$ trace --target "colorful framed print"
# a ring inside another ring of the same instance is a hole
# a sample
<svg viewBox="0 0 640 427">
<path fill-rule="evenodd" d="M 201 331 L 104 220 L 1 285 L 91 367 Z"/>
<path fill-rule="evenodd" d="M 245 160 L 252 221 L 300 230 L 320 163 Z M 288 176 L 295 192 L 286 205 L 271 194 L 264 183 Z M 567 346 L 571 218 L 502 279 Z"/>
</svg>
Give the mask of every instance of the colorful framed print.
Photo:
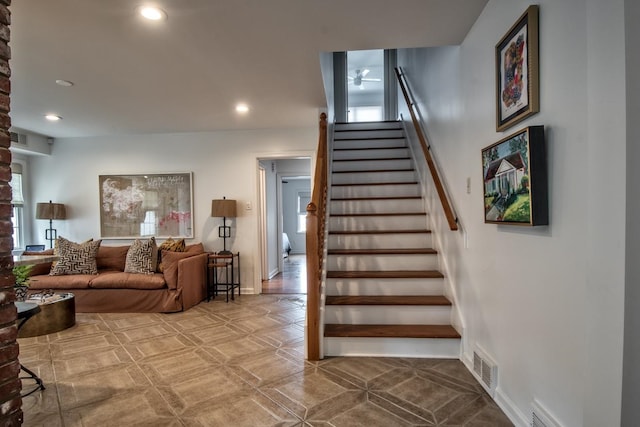
<svg viewBox="0 0 640 427">
<path fill-rule="evenodd" d="M 498 43 L 495 48 L 496 62 L 496 131 L 504 131 L 529 116 L 539 111 L 539 76 L 538 53 L 538 6 L 532 4 Z"/>
<path fill-rule="evenodd" d="M 484 198 L 484 223 L 524 225 L 534 226 L 539 225 L 548 225 L 548 200 L 546 154 L 543 126 L 531 126 L 509 136 L 483 149 L 482 155 Z"/>
<path fill-rule="evenodd" d="M 100 227 L 101 237 L 107 239 L 130 239 L 139 237 L 152 236 L 159 238 L 177 237 L 186 238 L 193 238 L 193 214 L 192 173 L 117 175 L 99 175 Z"/>
</svg>

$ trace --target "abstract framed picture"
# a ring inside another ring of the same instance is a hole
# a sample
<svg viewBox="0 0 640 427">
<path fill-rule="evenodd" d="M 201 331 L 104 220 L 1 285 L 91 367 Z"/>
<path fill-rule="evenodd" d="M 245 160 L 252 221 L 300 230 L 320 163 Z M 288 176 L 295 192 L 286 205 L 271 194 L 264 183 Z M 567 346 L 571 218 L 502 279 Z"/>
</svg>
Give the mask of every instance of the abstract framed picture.
<svg viewBox="0 0 640 427">
<path fill-rule="evenodd" d="M 495 46 L 496 76 L 496 131 L 504 131 L 529 116 L 539 111 L 539 75 L 538 52 L 538 6 L 532 5 L 526 11 Z"/>
<path fill-rule="evenodd" d="M 548 186 L 544 132 L 544 126 L 531 126 L 509 136 L 487 147 L 482 150 L 482 158 L 484 198 L 484 222 L 488 223 L 536 226 L 541 225 L 548 225 Z"/>
<path fill-rule="evenodd" d="M 100 217 L 100 230 L 102 238 L 117 239 L 129 239 L 141 237 L 151 237 L 166 238 L 170 237 L 193 238 L 193 213 L 192 172 L 182 173 L 157 174 L 99 175 Z"/>
</svg>

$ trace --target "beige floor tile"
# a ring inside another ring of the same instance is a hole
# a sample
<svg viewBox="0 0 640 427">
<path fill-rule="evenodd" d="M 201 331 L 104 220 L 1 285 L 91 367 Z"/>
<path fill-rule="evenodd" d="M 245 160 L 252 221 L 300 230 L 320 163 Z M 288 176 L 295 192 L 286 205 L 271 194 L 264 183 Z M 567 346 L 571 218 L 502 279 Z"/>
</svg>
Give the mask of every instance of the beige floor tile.
<svg viewBox="0 0 640 427">
<path fill-rule="evenodd" d="M 240 427 L 276 427 L 301 426 L 301 420 L 257 391 L 251 391 L 233 394 L 209 402 L 198 408 L 193 408 L 183 414 L 183 422 L 190 427 L 225 427 L 229 426 Z"/>
<path fill-rule="evenodd" d="M 98 349 L 94 351 L 89 351 L 79 354 L 74 357 L 65 359 L 53 359 L 54 367 L 56 378 L 60 380 L 75 376 L 87 374 L 96 371 L 111 369 L 119 366 L 132 364 L 133 360 L 124 348 L 114 346 L 106 349 Z"/>
<path fill-rule="evenodd" d="M 124 347 L 134 360 L 139 361 L 155 356 L 162 355 L 166 355 L 190 348 L 194 348 L 195 344 L 182 334 L 176 333 L 170 335 L 166 335 L 141 341 L 123 344 Z"/>
<path fill-rule="evenodd" d="M 78 407 L 63 412 L 63 418 L 66 426 L 90 427 L 103 426 L 181 426 L 179 419 L 173 414 L 157 391 L 150 389 L 144 390 L 133 390 L 115 396 L 108 400 L 102 401 L 97 401 Z"/>
<path fill-rule="evenodd" d="M 315 362 L 306 362 L 304 338 L 305 297 L 293 295 L 244 295 L 228 303 L 219 299 L 202 303 L 185 312 L 172 314 L 78 313 L 75 327 L 48 336 L 20 339 L 20 360 L 41 375 L 47 388 L 24 398 L 25 426 L 119 426 L 293 426 L 306 427 L 367 426 L 429 426 L 501 427 L 512 425 L 459 360 L 388 358 L 330 358 Z"/>
<path fill-rule="evenodd" d="M 57 381 L 57 387 L 62 409 L 63 411 L 81 406 L 93 404 L 97 402 L 107 403 L 122 393 L 135 395 L 149 389 L 152 385 L 139 367 L 130 365 L 97 372 L 94 372 L 69 379 Z"/>
</svg>

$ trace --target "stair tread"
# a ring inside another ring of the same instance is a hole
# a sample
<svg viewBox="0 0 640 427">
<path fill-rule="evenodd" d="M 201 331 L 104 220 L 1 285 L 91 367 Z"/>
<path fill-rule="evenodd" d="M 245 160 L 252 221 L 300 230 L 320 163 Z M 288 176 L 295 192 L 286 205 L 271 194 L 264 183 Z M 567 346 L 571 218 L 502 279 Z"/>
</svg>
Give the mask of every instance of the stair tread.
<svg viewBox="0 0 640 427">
<path fill-rule="evenodd" d="M 332 198 L 331 201 L 347 201 L 368 200 L 390 200 L 413 199 L 421 199 L 421 196 L 368 196 L 366 197 L 350 197 L 336 198 Z"/>
<path fill-rule="evenodd" d="M 432 248 L 387 248 L 389 249 L 381 248 L 374 249 L 328 249 L 328 255 L 400 255 L 423 254 L 437 254 L 436 250 Z"/>
<path fill-rule="evenodd" d="M 410 305 L 433 306 L 451 306 L 451 301 L 444 296 L 440 295 L 398 295 L 388 296 L 384 295 L 378 296 L 355 295 L 328 296 L 326 298 L 326 305 Z"/>
<path fill-rule="evenodd" d="M 334 159 L 333 162 L 352 162 L 373 161 L 382 161 L 403 160 L 408 160 L 412 159 L 408 156 L 404 156 L 400 157 L 391 157 L 369 158 L 363 158 L 341 159 Z"/>
<path fill-rule="evenodd" d="M 379 279 L 386 278 L 442 278 L 444 277 L 442 273 L 436 270 L 388 270 L 382 271 L 360 270 L 340 271 L 336 270 L 327 272 L 327 278 L 375 278 Z"/>
<path fill-rule="evenodd" d="M 422 216 L 426 215 L 426 212 L 398 212 L 378 213 L 374 212 L 370 213 L 357 213 L 335 214 L 330 214 L 330 217 L 362 217 L 385 216 Z"/>
<path fill-rule="evenodd" d="M 329 234 L 353 235 L 364 234 L 370 235 L 371 234 L 425 234 L 423 233 L 430 234 L 432 230 L 424 229 L 407 229 L 405 230 L 329 230 Z"/>
<path fill-rule="evenodd" d="M 396 182 L 377 182 L 355 183 L 350 183 L 332 184 L 332 187 L 339 187 L 360 186 L 358 187 L 365 186 L 370 186 L 393 185 L 417 185 L 418 181 L 400 181 Z"/>
<path fill-rule="evenodd" d="M 324 337 L 384 337 L 407 338 L 448 338 L 459 339 L 460 335 L 457 330 L 450 325 L 356 325 L 334 324 L 325 324 Z"/>
<path fill-rule="evenodd" d="M 361 147 L 339 148 L 333 148 L 333 151 L 359 151 L 380 150 L 393 150 L 406 149 L 409 147 L 405 146 L 390 146 L 386 147 L 384 146 L 382 147 Z"/>
<path fill-rule="evenodd" d="M 388 169 L 366 170 L 358 170 L 336 171 L 332 171 L 333 174 L 340 173 L 373 173 L 394 172 L 415 172 L 415 169 L 411 168 L 403 168 L 401 169 Z"/>
</svg>

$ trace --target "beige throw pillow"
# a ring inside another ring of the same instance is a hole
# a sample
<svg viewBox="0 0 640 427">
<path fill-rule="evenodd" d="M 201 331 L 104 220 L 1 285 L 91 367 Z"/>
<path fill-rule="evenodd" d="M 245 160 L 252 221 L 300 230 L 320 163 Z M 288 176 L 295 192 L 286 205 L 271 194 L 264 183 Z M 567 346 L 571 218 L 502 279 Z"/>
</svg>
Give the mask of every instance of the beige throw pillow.
<svg viewBox="0 0 640 427">
<path fill-rule="evenodd" d="M 50 275 L 97 274 L 96 255 L 102 240 L 90 241 L 79 244 L 68 240 L 62 237 L 58 237 L 57 242 L 57 254 L 59 258 L 55 264 L 51 267 Z"/>
<path fill-rule="evenodd" d="M 156 269 L 157 259 L 157 247 L 154 236 L 145 241 L 137 239 L 133 242 L 127 252 L 124 272 L 143 274 L 154 274 Z"/>
</svg>

